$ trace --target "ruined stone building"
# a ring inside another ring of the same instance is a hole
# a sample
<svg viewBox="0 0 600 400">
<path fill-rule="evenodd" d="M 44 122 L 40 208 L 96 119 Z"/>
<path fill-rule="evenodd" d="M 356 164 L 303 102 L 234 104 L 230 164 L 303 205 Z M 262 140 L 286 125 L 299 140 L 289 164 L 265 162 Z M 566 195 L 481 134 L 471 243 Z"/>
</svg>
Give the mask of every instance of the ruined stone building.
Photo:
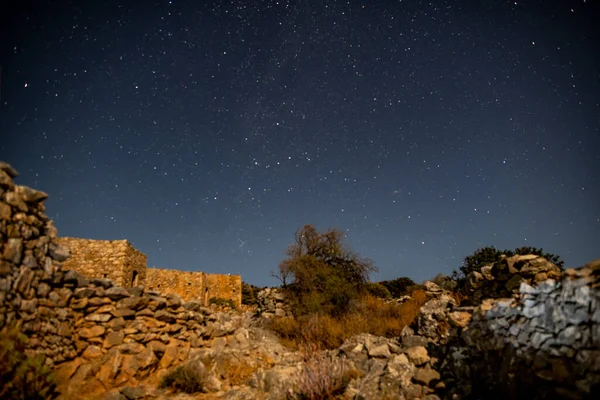
<svg viewBox="0 0 600 400">
<path fill-rule="evenodd" d="M 231 300 L 237 306 L 241 306 L 241 275 L 208 274 L 203 272 L 196 272 L 151 268 L 147 268 L 147 256 L 137 250 L 126 240 L 95 240 L 63 237 L 56 240 L 59 244 L 71 249 L 71 257 L 62 263 L 64 268 L 74 270 L 92 278 L 109 278 L 121 287 L 134 287 L 142 285 L 148 290 L 155 290 L 165 294 L 176 294 L 186 301 L 199 300 L 205 305 L 209 303 L 210 299 L 218 299 Z"/>
</svg>

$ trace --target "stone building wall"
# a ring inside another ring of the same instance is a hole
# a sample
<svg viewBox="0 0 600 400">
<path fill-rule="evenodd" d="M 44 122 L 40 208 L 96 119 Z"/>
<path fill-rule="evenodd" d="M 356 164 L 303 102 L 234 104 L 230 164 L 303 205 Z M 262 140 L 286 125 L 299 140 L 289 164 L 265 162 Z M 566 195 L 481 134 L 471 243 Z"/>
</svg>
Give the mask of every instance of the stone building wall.
<svg viewBox="0 0 600 400">
<path fill-rule="evenodd" d="M 144 284 L 146 272 L 146 256 L 137 250 L 126 240 L 95 240 L 78 238 L 62 237 L 57 239 L 57 243 L 71 250 L 71 257 L 63 263 L 65 269 L 77 271 L 90 278 L 105 278 L 110 279 L 118 285 L 125 287 L 130 287 Z"/>
<path fill-rule="evenodd" d="M 164 293 L 171 293 L 176 294 L 186 301 L 199 300 L 206 306 L 211 298 L 218 298 L 228 300 L 232 300 L 237 307 L 241 306 L 241 275 L 208 274 L 201 272 L 194 272 L 151 268 L 147 268 L 146 283 L 148 289 L 160 291 Z"/>
<path fill-rule="evenodd" d="M 206 305 L 211 298 L 220 298 L 233 301 L 236 306 L 241 306 L 241 275 L 206 274 L 202 272 L 193 272 L 152 268 L 147 268 L 147 256 L 135 249 L 127 240 L 96 240 L 65 237 L 60 237 L 55 242 L 71 250 L 71 257 L 63 263 L 65 269 L 75 270 L 89 278 L 106 278 L 112 280 L 115 284 L 125 287 L 145 286 L 148 290 L 157 290 L 167 294 L 176 294 L 186 301 L 193 300 L 200 300 Z"/>
<path fill-rule="evenodd" d="M 133 247 L 128 241 L 125 241 L 127 248 L 125 254 L 125 260 L 123 272 L 123 282 L 119 285 L 126 287 L 135 287 L 145 285 L 147 270 L 147 256 Z"/>
<path fill-rule="evenodd" d="M 242 302 L 242 284 L 241 275 L 205 274 L 205 282 L 208 298 L 208 299 L 217 298 L 228 300 L 232 300 L 237 307 L 240 307 Z"/>
<path fill-rule="evenodd" d="M 188 301 L 193 299 L 202 301 L 205 305 L 208 301 L 204 284 L 205 282 L 204 278 L 205 274 L 201 272 L 192 272 L 152 268 L 148 268 L 146 272 L 146 289 L 160 291 L 164 293 L 173 293 Z"/>
</svg>

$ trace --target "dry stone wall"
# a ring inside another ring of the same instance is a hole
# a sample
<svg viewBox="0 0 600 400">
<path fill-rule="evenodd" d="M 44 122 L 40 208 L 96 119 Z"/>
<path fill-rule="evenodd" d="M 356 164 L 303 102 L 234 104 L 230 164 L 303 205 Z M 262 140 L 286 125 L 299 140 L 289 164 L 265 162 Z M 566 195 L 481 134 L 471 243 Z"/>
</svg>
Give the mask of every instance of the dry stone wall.
<svg viewBox="0 0 600 400">
<path fill-rule="evenodd" d="M 483 305 L 473 314 L 473 321 L 468 331 L 462 337 L 471 348 L 491 359 L 501 357 L 505 369 L 491 379 L 478 380 L 493 385 L 504 384 L 522 393 L 531 392 L 545 392 L 551 397 L 587 398 L 593 392 L 600 395 L 600 269 L 585 268 L 578 270 L 570 270 L 561 281 L 548 280 L 536 286 L 521 283 L 520 290 L 521 298 L 502 300 Z"/>
<path fill-rule="evenodd" d="M 45 193 L 12 183 L 18 173 L 6 163 L 0 163 L 0 333 L 9 326 L 16 326 L 28 337 L 27 354 L 43 354 L 46 364 L 56 367 L 57 381 L 62 385 L 64 398 L 72 398 L 81 393 L 83 383 L 87 394 L 102 393 L 107 388 L 135 382 L 160 369 L 165 369 L 186 359 L 188 354 L 208 340 L 225 337 L 236 330 L 232 323 L 222 323 L 217 315 L 197 301 L 183 302 L 176 294 L 164 295 L 138 287 L 122 288 L 105 278 L 89 278 L 73 270 L 64 270 L 60 264 L 68 259 L 70 250 L 58 244 L 56 229 L 44 213 L 43 201 L 48 197 Z"/>
<path fill-rule="evenodd" d="M 556 398 L 582 399 L 595 398 L 600 394 L 600 259 L 578 269 L 568 269 L 557 279 L 549 279 L 536 283 L 535 278 L 530 284 L 522 279 L 513 297 L 498 299 L 483 299 L 477 307 L 449 307 L 437 309 L 437 326 L 445 320 L 449 322 L 450 334 L 446 350 L 444 371 L 446 376 L 453 376 L 460 384 L 462 392 L 478 397 L 493 398 L 537 399 Z M 547 265 L 530 256 L 517 256 L 513 260 L 530 270 L 532 260 L 534 266 Z"/>
<path fill-rule="evenodd" d="M 291 308 L 285 301 L 285 296 L 280 288 L 264 288 L 258 292 L 257 296 L 258 304 L 258 308 L 263 318 L 284 317 L 289 317 L 293 316 Z"/>
<path fill-rule="evenodd" d="M 65 237 L 57 238 L 57 243 L 71 250 L 71 257 L 63 263 L 64 268 L 77 271 L 90 278 L 109 278 L 119 286 L 132 287 L 145 284 L 147 256 L 135 249 L 127 240 L 95 240 Z"/>
<path fill-rule="evenodd" d="M 562 273 L 559 267 L 542 257 L 531 254 L 529 255 L 517 255 L 510 257 L 503 256 L 499 262 L 482 267 L 480 272 L 474 271 L 467 276 L 467 281 L 464 290 L 467 295 L 471 305 L 476 305 L 486 298 L 507 298 L 513 295 L 518 294 L 521 283 L 524 282 L 530 285 L 542 282 L 548 279 L 559 279 Z"/>
</svg>

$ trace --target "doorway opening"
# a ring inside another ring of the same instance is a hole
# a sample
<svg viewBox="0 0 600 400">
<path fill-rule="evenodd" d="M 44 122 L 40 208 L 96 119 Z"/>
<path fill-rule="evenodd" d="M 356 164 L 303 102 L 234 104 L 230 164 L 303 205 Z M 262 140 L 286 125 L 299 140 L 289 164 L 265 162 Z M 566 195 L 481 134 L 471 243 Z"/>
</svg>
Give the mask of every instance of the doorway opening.
<svg viewBox="0 0 600 400">
<path fill-rule="evenodd" d="M 137 287 L 139 284 L 139 275 L 137 271 L 133 271 L 132 273 L 132 277 L 131 282 L 132 287 Z"/>
</svg>

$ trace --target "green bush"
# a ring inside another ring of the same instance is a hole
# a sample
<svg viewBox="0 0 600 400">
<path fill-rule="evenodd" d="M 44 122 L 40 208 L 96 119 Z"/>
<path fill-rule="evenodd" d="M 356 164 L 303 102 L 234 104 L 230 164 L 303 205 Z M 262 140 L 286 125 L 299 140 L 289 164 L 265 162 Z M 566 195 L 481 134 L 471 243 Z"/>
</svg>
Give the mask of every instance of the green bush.
<svg viewBox="0 0 600 400">
<path fill-rule="evenodd" d="M 169 388 L 179 392 L 190 393 L 204 392 L 208 375 L 205 366 L 199 361 L 193 363 L 189 362 L 183 365 L 177 367 L 166 374 L 162 379 L 160 385 L 161 388 Z"/>
<path fill-rule="evenodd" d="M 371 295 L 378 298 L 384 299 L 388 299 L 392 297 L 392 296 L 389 290 L 383 285 L 379 283 L 367 282 L 365 286 L 366 291 Z"/>
<path fill-rule="evenodd" d="M 41 356 L 34 357 L 30 357 L 25 353 L 27 337 L 20 333 L 17 326 L 5 327 L 0 333 L 0 398 L 10 400 L 23 400 L 52 399 L 58 396 L 55 383 L 54 378 L 49 367 L 45 366 Z"/>
<path fill-rule="evenodd" d="M 360 257 L 342 243 L 343 232 L 333 229 L 320 234 L 312 225 L 306 225 L 295 234 L 295 242 L 290 245 L 286 253 L 288 257 L 280 263 L 278 277 L 283 284 L 283 290 L 294 314 L 298 316 L 317 312 L 337 316 L 342 315 L 348 311 L 352 300 L 356 299 L 363 292 L 370 273 L 377 270 L 371 260 Z"/>
<path fill-rule="evenodd" d="M 258 293 L 259 288 L 253 285 L 242 282 L 242 304 L 247 305 L 253 306 L 258 304 L 257 291 Z"/>
<path fill-rule="evenodd" d="M 378 283 L 387 288 L 390 293 L 392 297 L 397 298 L 407 295 L 412 292 L 416 284 L 413 280 L 407 277 L 401 277 L 393 280 L 382 281 Z"/>
<path fill-rule="evenodd" d="M 209 303 L 210 305 L 223 306 L 227 306 L 233 309 L 237 309 L 236 305 L 235 304 L 232 299 L 216 298 L 211 298 L 209 299 Z"/>
</svg>

